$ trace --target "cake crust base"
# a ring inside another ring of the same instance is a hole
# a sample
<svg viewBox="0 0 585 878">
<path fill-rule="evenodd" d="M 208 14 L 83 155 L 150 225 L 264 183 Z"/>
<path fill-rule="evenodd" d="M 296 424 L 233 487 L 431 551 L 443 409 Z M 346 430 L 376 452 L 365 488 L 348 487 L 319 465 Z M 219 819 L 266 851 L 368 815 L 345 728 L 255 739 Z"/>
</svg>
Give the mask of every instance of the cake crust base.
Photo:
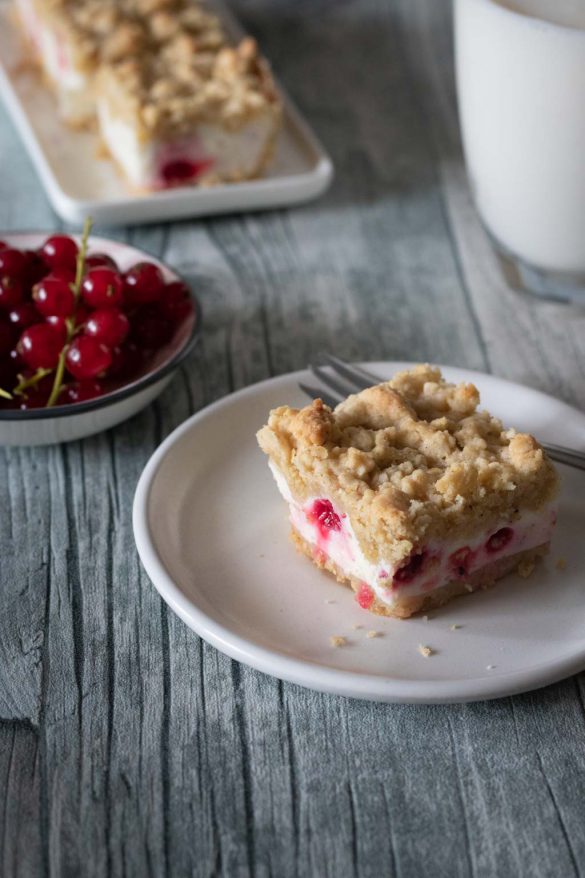
<svg viewBox="0 0 585 878">
<path fill-rule="evenodd" d="M 376 597 L 368 610 L 378 615 L 405 619 L 417 613 L 438 608 L 455 598 L 478 590 L 492 587 L 500 578 L 522 566 L 527 567 L 549 552 L 550 542 L 541 545 L 498 560 L 467 577 L 465 581 L 453 580 L 441 587 L 425 594 L 401 597 L 391 606 L 386 605 Z M 350 586 L 356 594 L 363 585 L 362 581 L 341 571 L 339 567 L 326 556 L 307 541 L 292 526 L 291 531 L 291 540 L 299 551 L 307 556 L 320 568 L 330 573 L 342 584 Z"/>
</svg>

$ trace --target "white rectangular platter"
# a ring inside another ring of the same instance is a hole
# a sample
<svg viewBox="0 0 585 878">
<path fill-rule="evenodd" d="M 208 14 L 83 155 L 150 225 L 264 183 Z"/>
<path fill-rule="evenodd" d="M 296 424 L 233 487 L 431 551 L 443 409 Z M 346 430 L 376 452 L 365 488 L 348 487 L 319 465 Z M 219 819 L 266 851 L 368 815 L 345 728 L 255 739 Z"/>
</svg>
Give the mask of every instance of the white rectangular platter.
<svg viewBox="0 0 585 878">
<path fill-rule="evenodd" d="M 298 204 L 319 196 L 328 187 L 333 175 L 333 167 L 330 159 L 306 123 L 281 89 L 285 111 L 283 126 L 271 165 L 261 179 L 204 188 L 184 187 L 153 193 L 138 194 L 129 188 L 112 162 L 100 156 L 98 135 L 94 133 L 72 131 L 58 119 L 55 99 L 26 60 L 24 44 L 8 2 L 0 0 L 0 93 L 37 171 L 47 195 L 57 213 L 67 222 L 80 223 L 88 214 L 99 224 L 137 224 L 231 212 L 257 210 Z M 228 32 L 237 37 L 242 31 L 222 5 L 213 2 L 213 8 L 223 20 Z"/>
</svg>

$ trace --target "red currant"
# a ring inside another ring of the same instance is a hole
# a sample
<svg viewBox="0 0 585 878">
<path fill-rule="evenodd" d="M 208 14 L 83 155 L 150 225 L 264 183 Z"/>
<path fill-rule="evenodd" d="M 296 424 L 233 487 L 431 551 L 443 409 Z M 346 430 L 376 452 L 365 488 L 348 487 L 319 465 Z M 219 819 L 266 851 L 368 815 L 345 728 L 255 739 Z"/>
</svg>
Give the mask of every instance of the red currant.
<svg viewBox="0 0 585 878">
<path fill-rule="evenodd" d="M 0 319 L 0 356 L 3 357 L 9 355 L 14 343 L 14 330 L 10 323 L 4 319 Z"/>
<path fill-rule="evenodd" d="M 84 302 L 78 300 L 78 301 L 74 316 L 75 318 L 75 326 L 79 328 L 80 327 L 84 326 L 84 325 L 92 312 L 91 309 L 86 306 Z"/>
<path fill-rule="evenodd" d="M 123 378 L 132 378 L 136 376 L 142 365 L 143 360 L 142 353 L 136 345 L 130 342 L 120 347 L 114 348 L 112 352 L 112 363 L 108 371 L 108 376 L 112 377 Z"/>
<path fill-rule="evenodd" d="M 88 401 L 103 395 L 104 391 L 103 386 L 96 380 L 90 381 L 79 382 L 68 385 L 64 388 L 64 397 L 62 401 L 66 403 L 71 404 Z"/>
<path fill-rule="evenodd" d="M 33 386 L 25 390 L 24 395 L 20 400 L 18 407 L 22 410 L 27 410 L 37 408 L 45 407 L 47 403 L 53 387 L 54 379 L 53 375 L 47 375 Z"/>
<path fill-rule="evenodd" d="M 151 349 L 158 349 L 170 340 L 172 333 L 172 327 L 170 323 L 161 313 L 159 307 L 150 305 L 140 308 L 133 318 L 131 327 L 132 337 L 142 348 Z"/>
<path fill-rule="evenodd" d="M 41 368 L 53 369 L 57 364 L 62 347 L 62 340 L 58 332 L 50 325 L 46 323 L 40 323 L 31 326 L 24 330 L 17 344 L 17 351 L 28 367 L 34 370 Z"/>
<path fill-rule="evenodd" d="M 8 319 L 14 328 L 20 332 L 32 324 L 40 322 L 41 318 L 36 308 L 32 302 L 23 302 L 14 306 L 8 313 Z"/>
<path fill-rule="evenodd" d="M 26 262 L 25 255 L 19 250 L 7 246 L 5 249 L 0 250 L 0 276 L 8 275 L 15 278 L 21 278 L 24 273 Z"/>
<path fill-rule="evenodd" d="M 93 311 L 86 323 L 85 328 L 86 334 L 98 340 L 110 348 L 118 346 L 123 342 L 127 335 L 130 327 L 128 319 L 124 313 L 116 308 L 107 308 Z"/>
<path fill-rule="evenodd" d="M 124 289 L 126 302 L 131 306 L 148 304 L 156 301 L 162 296 L 164 288 L 164 278 L 161 271 L 154 263 L 140 262 L 133 266 L 124 276 Z"/>
<path fill-rule="evenodd" d="M 176 281 L 166 285 L 160 303 L 160 307 L 161 313 L 175 325 L 179 324 L 188 316 L 192 313 L 193 308 L 189 289 L 186 284 L 181 281 Z"/>
<path fill-rule="evenodd" d="M 91 270 L 86 276 L 82 284 L 82 296 L 87 305 L 93 308 L 104 308 L 116 306 L 122 301 L 123 293 L 123 279 L 117 272 L 109 268 L 99 267 Z"/>
<path fill-rule="evenodd" d="M 19 364 L 9 357 L 5 357 L 0 360 L 0 387 L 8 392 L 12 391 L 17 384 L 18 380 L 17 376 L 20 369 Z"/>
<path fill-rule="evenodd" d="M 189 298 L 190 294 L 189 288 L 185 282 L 179 280 L 177 281 L 173 281 L 165 284 L 163 294 L 161 300 L 161 308 L 169 304 Z"/>
<path fill-rule="evenodd" d="M 63 267 L 75 272 L 78 251 L 78 247 L 75 241 L 70 237 L 63 235 L 55 235 L 48 238 L 43 245 L 41 249 L 41 255 L 47 265 L 52 269 L 59 267 Z"/>
<path fill-rule="evenodd" d="M 105 373 L 111 364 L 112 358 L 111 351 L 96 339 L 86 335 L 79 335 L 71 344 L 66 355 L 66 365 L 68 370 L 76 379 L 83 381 L 97 377 Z"/>
<path fill-rule="evenodd" d="M 66 318 L 58 315 L 51 315 L 46 317 L 46 322 L 57 332 L 63 345 L 64 345 L 67 340 L 68 334 L 68 328 Z"/>
<path fill-rule="evenodd" d="M 67 317 L 71 315 L 75 308 L 75 296 L 68 281 L 49 275 L 36 285 L 33 289 L 32 297 L 38 310 L 45 316 L 54 315 Z"/>
<path fill-rule="evenodd" d="M 25 363 L 19 352 L 17 348 L 13 348 L 10 352 L 9 359 L 12 363 L 14 367 L 17 371 L 22 371 L 25 367 Z"/>
<path fill-rule="evenodd" d="M 11 309 L 20 303 L 24 297 L 24 291 L 21 279 L 13 275 L 4 275 L 0 277 L 0 308 L 7 310 Z"/>
<path fill-rule="evenodd" d="M 97 267 L 106 267 L 118 272 L 118 266 L 114 259 L 107 254 L 98 252 L 86 256 L 85 265 L 87 271 Z"/>
<path fill-rule="evenodd" d="M 48 272 L 48 268 L 41 256 L 37 251 L 31 250 L 24 250 L 23 254 L 25 258 L 25 263 L 23 275 L 25 284 L 27 288 L 31 288 L 35 284 L 39 282 Z"/>
<path fill-rule="evenodd" d="M 51 277 L 58 278 L 72 284 L 75 281 L 76 273 L 70 269 L 66 267 L 57 267 L 49 272 Z"/>
</svg>

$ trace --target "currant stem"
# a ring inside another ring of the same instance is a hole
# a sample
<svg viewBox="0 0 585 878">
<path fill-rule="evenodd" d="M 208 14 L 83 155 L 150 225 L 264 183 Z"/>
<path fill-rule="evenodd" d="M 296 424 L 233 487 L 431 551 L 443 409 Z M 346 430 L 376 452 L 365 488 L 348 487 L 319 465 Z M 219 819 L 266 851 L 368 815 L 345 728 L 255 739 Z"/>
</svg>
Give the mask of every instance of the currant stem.
<svg viewBox="0 0 585 878">
<path fill-rule="evenodd" d="M 54 381 L 50 395 L 46 405 L 47 408 L 55 405 L 62 388 L 63 380 L 65 369 L 65 360 L 67 351 L 70 343 L 74 335 L 76 326 L 76 316 L 77 304 L 79 300 L 84 271 L 90 233 L 93 223 L 91 217 L 87 217 L 85 220 L 79 251 L 77 256 L 76 273 L 73 292 L 75 296 L 76 308 L 71 319 L 67 321 L 67 339 L 61 351 L 55 373 Z"/>
<path fill-rule="evenodd" d="M 24 378 L 22 375 L 18 375 L 19 381 L 12 393 L 16 396 L 22 396 L 26 390 L 37 385 L 43 378 L 52 373 L 52 369 L 39 368 L 33 375 L 28 378 Z"/>
<path fill-rule="evenodd" d="M 55 374 L 52 390 L 45 407 L 52 407 L 57 400 L 62 388 L 63 379 L 65 367 L 65 361 L 66 353 L 69 345 L 65 344 L 60 354 Z"/>
<path fill-rule="evenodd" d="M 13 398 L 12 394 L 2 388 L 0 388 L 0 397 L 10 400 L 14 399 Z"/>
<path fill-rule="evenodd" d="M 79 298 L 85 266 L 85 262 L 89 238 L 93 222 L 92 217 L 87 217 L 84 222 L 84 226 L 82 236 L 79 253 L 78 254 L 76 268 L 75 287 L 74 292 L 77 300 Z"/>
</svg>

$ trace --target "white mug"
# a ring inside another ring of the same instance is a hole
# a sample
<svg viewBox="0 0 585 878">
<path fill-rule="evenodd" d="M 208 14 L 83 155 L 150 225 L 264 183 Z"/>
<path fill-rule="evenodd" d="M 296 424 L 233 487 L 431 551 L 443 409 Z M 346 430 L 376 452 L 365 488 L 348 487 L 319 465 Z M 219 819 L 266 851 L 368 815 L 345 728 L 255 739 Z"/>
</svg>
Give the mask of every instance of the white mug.
<svg viewBox="0 0 585 878">
<path fill-rule="evenodd" d="M 456 71 L 460 118 L 466 162 L 476 204 L 489 231 L 504 248 L 538 269 L 575 274 L 585 274 L 585 0 L 455 0 Z"/>
</svg>

